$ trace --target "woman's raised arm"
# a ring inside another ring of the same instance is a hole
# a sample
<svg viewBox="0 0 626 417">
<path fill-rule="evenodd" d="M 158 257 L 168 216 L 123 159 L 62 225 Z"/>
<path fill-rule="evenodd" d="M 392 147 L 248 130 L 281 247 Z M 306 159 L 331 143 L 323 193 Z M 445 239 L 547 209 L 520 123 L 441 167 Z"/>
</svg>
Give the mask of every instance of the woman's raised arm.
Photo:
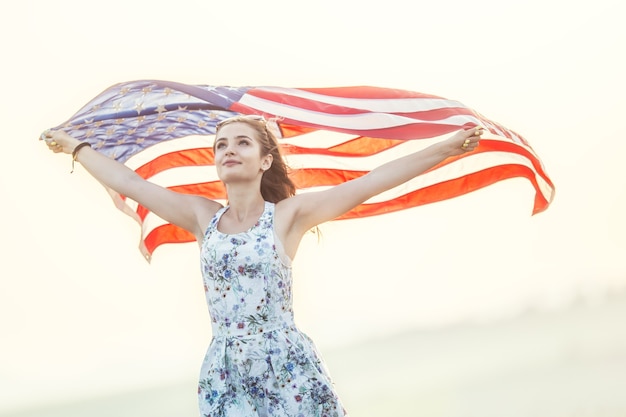
<svg viewBox="0 0 626 417">
<path fill-rule="evenodd" d="M 319 224 L 335 219 L 370 198 L 385 191 L 402 184 L 423 173 L 449 157 L 473 151 L 477 146 L 483 131 L 482 126 L 470 129 L 459 131 L 448 139 L 430 146 L 422 150 L 387 163 L 371 171 L 367 174 L 324 191 L 300 194 L 287 201 L 288 211 L 293 212 L 291 225 L 295 234 L 303 233 Z"/>
<path fill-rule="evenodd" d="M 46 131 L 42 137 L 53 152 L 72 154 L 76 149 L 75 159 L 96 179 L 104 185 L 127 197 L 136 201 L 165 220 L 189 231 L 201 239 L 205 227 L 211 217 L 222 205 L 216 202 L 203 197 L 177 193 L 145 180 L 128 167 L 86 146 L 77 147 L 83 143 L 72 137 L 63 131 Z"/>
</svg>

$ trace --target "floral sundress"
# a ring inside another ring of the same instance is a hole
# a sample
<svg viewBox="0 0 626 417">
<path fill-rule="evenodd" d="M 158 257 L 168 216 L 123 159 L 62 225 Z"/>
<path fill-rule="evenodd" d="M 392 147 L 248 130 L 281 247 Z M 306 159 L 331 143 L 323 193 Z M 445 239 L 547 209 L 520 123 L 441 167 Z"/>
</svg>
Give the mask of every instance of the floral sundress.
<svg viewBox="0 0 626 417">
<path fill-rule="evenodd" d="M 212 323 L 213 337 L 202 365 L 198 389 L 201 417 L 338 417 L 346 415 L 323 363 L 311 339 L 299 330 L 294 323 L 292 304 L 292 277 L 289 262 L 281 260 L 274 233 L 274 204 L 266 202 L 264 212 L 254 226 L 244 233 L 224 234 L 217 230 L 219 220 L 229 207 L 224 207 L 216 213 L 206 231 L 201 248 L 201 265 L 205 291 Z"/>
</svg>

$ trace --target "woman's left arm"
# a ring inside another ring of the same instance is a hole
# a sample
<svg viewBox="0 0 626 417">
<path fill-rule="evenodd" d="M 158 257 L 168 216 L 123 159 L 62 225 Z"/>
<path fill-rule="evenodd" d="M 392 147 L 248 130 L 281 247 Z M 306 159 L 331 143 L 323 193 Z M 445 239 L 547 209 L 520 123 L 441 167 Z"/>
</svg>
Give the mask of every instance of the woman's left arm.
<svg viewBox="0 0 626 417">
<path fill-rule="evenodd" d="M 477 147 L 483 131 L 482 126 L 466 130 L 461 130 L 448 139 L 430 146 L 422 150 L 389 162 L 376 168 L 365 175 L 356 179 L 346 182 L 324 191 L 299 194 L 291 199 L 290 204 L 295 211 L 292 218 L 294 230 L 303 233 L 319 224 L 335 219 L 370 198 L 385 191 L 400 185 L 421 174 L 450 157 L 473 151 Z"/>
</svg>

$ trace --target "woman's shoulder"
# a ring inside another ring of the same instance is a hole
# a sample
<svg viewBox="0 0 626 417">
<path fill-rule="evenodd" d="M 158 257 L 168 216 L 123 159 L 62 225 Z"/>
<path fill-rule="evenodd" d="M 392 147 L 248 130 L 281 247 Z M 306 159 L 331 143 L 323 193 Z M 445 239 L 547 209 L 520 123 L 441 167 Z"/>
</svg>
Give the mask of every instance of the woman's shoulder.
<svg viewBox="0 0 626 417">
<path fill-rule="evenodd" d="M 195 195 L 197 196 L 193 196 L 194 202 L 199 212 L 212 218 L 218 211 L 224 207 L 221 203 L 203 196 Z"/>
<path fill-rule="evenodd" d="M 266 201 L 266 207 L 269 203 L 269 205 L 274 207 L 275 216 L 276 215 L 284 216 L 295 211 L 297 206 L 294 200 L 295 196 L 293 197 L 289 197 L 275 203 L 269 202 Z"/>
<path fill-rule="evenodd" d="M 212 220 L 220 210 L 224 209 L 224 206 L 220 203 L 214 200 L 201 196 L 194 196 L 196 207 L 196 214 L 199 228 L 197 234 L 200 234 L 196 237 L 202 238 L 206 230 L 210 224 Z"/>
<path fill-rule="evenodd" d="M 280 201 L 275 205 L 274 224 L 274 228 L 276 235 L 281 242 L 285 253 L 290 259 L 294 259 L 301 239 L 307 229 L 302 227 L 302 223 L 299 219 L 299 213 L 302 207 L 300 194 Z"/>
<path fill-rule="evenodd" d="M 276 226 L 280 229 L 287 231 L 291 230 L 294 224 L 297 219 L 298 211 L 298 202 L 296 196 L 294 196 L 282 200 L 274 204 L 274 222 Z"/>
</svg>

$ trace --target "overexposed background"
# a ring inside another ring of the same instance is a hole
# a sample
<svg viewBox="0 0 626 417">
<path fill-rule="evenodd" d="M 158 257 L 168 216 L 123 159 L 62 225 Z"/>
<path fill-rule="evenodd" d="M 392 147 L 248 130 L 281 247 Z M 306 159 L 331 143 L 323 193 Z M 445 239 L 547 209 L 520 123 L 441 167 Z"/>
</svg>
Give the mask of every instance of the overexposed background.
<svg viewBox="0 0 626 417">
<path fill-rule="evenodd" d="M 104 189 L 79 167 L 69 176 L 70 157 L 51 154 L 37 139 L 42 130 L 61 123 L 110 84 L 137 79 L 163 79 L 193 84 L 310 87 L 368 85 L 413 90 L 458 100 L 523 135 L 538 153 L 557 188 L 555 202 L 546 212 L 530 217 L 534 190 L 526 180 L 509 180 L 465 197 L 377 218 L 323 224 L 321 241 L 310 235 L 302 244 L 295 266 L 296 322 L 319 344 L 351 415 L 508 416 L 624 416 L 626 405 L 617 388 L 626 384 L 626 335 L 619 320 L 626 315 L 626 171 L 622 160 L 626 145 L 621 121 L 626 110 L 626 35 L 620 1 L 478 1 L 420 2 L 393 0 L 382 2 L 344 1 L 120 1 L 26 0 L 2 7 L 1 35 L 3 94 L 0 106 L 4 130 L 0 172 L 1 217 L 0 270 L 0 416 L 142 415 L 161 416 L 196 415 L 195 379 L 211 335 L 194 243 L 160 247 L 149 265 L 138 252 L 138 225 L 115 209 Z"/>
</svg>

